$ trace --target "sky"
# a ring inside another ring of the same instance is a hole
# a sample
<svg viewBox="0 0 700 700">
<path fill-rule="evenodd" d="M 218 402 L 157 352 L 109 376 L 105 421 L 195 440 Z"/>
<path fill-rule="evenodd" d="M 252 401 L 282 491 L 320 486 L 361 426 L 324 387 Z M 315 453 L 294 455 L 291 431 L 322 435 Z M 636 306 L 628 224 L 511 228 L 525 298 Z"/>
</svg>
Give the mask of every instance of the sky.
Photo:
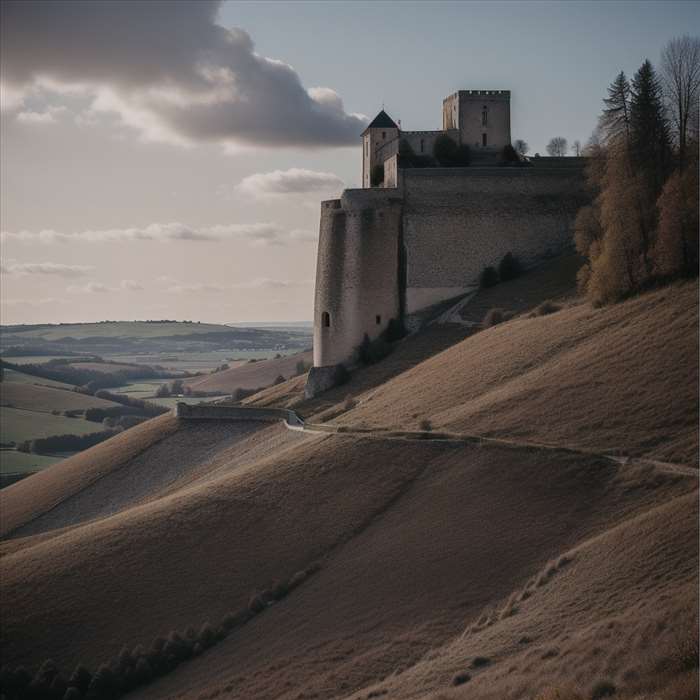
<svg viewBox="0 0 700 700">
<path fill-rule="evenodd" d="M 524 138 L 533 152 L 543 152 L 548 139 L 558 135 L 585 143 L 594 128 L 608 85 L 621 69 L 631 76 L 646 57 L 656 64 L 666 41 L 700 27 L 700 2 L 313 2 L 119 1 L 2 0 L 0 52 L 0 319 L 3 324 L 168 318 L 223 322 L 311 320 L 320 201 L 338 196 L 344 187 L 359 186 L 361 170 L 360 132 L 382 106 L 407 129 L 440 129 L 442 98 L 460 89 L 510 89 L 512 139 Z"/>
</svg>

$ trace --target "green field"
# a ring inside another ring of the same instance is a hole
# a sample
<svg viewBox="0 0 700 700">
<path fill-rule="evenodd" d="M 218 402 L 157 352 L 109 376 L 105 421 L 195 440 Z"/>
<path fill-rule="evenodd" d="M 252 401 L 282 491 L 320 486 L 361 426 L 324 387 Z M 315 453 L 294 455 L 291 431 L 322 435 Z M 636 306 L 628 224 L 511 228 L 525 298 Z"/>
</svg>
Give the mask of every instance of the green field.
<svg viewBox="0 0 700 700">
<path fill-rule="evenodd" d="M 104 427 L 99 423 L 91 422 L 78 418 L 69 418 L 62 416 L 56 416 L 51 414 L 6 407 L 0 407 L 0 442 L 5 443 L 13 442 L 17 443 L 37 438 L 66 434 L 86 434 L 101 431 Z"/>
<path fill-rule="evenodd" d="M 148 399 L 153 396 L 159 387 L 163 384 L 167 384 L 172 380 L 163 379 L 150 381 L 139 381 L 139 380 L 115 387 L 109 390 L 114 393 L 124 394 L 131 397 L 141 399 Z"/>
<path fill-rule="evenodd" d="M 0 450 L 0 473 L 4 474 L 19 473 L 29 473 L 38 471 L 64 459 L 64 457 L 55 457 L 24 453 L 13 450 Z"/>
<path fill-rule="evenodd" d="M 66 338 L 82 339 L 99 337 L 108 338 L 128 337 L 133 338 L 150 338 L 204 333 L 229 332 L 234 330 L 230 327 L 218 324 L 179 322 L 150 323 L 146 322 L 124 322 L 115 322 L 51 325 L 25 330 L 18 327 L 7 327 L 3 329 L 5 333 L 22 337 L 54 341 Z"/>
<path fill-rule="evenodd" d="M 0 405 L 30 411 L 49 413 L 53 411 L 84 410 L 91 408 L 107 408 L 119 406 L 116 403 L 74 391 L 22 382 L 3 381 L 0 385 Z"/>
<path fill-rule="evenodd" d="M 21 383 L 52 387 L 60 389 L 73 390 L 74 386 L 63 382 L 53 380 L 31 375 L 14 370 L 5 368 L 3 375 L 3 382 L 12 383 Z M 0 384 L 0 392 L 2 388 Z"/>
<path fill-rule="evenodd" d="M 171 408 L 174 408 L 177 403 L 180 402 L 192 405 L 204 402 L 208 402 L 227 397 L 230 395 L 226 394 L 227 395 L 204 397 L 172 397 L 148 399 L 153 402 L 153 403 Z"/>
<path fill-rule="evenodd" d="M 1 359 L 7 362 L 20 365 L 25 364 L 43 364 L 55 359 L 76 359 L 75 357 L 62 355 L 42 355 L 20 356 L 5 356 L 3 355 Z M 6 372 L 11 370 L 5 370 Z"/>
<path fill-rule="evenodd" d="M 195 352 L 187 351 L 164 353 L 134 354 L 103 354 L 104 359 L 118 362 L 143 364 L 151 366 L 159 365 L 168 369 L 195 372 L 200 371 L 207 372 L 225 363 L 230 364 L 236 360 L 247 361 L 251 359 L 269 359 L 278 354 L 293 354 L 299 351 L 298 349 L 277 350 L 272 349 L 246 350 L 225 349 L 225 350 Z"/>
</svg>

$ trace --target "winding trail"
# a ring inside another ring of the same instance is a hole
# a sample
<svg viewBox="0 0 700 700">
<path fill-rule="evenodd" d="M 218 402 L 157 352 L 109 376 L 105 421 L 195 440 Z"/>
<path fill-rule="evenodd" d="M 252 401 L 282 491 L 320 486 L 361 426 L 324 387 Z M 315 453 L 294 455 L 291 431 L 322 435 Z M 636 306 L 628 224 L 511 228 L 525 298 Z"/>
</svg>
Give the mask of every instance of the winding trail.
<svg viewBox="0 0 700 700">
<path fill-rule="evenodd" d="M 638 463 L 650 466 L 660 471 L 688 476 L 697 478 L 700 474 L 698 470 L 686 465 L 620 454 L 608 454 L 567 446 L 535 442 L 520 441 L 469 434 L 438 431 L 404 431 L 385 428 L 360 428 L 348 426 L 339 426 L 306 422 L 301 416 L 291 409 L 211 405 L 189 405 L 179 402 L 173 410 L 177 418 L 187 420 L 213 420 L 283 422 L 288 430 L 312 433 L 351 435 L 360 437 L 402 440 L 430 440 L 480 445 L 492 445 L 521 450 L 556 451 L 605 459 L 618 464 Z"/>
</svg>

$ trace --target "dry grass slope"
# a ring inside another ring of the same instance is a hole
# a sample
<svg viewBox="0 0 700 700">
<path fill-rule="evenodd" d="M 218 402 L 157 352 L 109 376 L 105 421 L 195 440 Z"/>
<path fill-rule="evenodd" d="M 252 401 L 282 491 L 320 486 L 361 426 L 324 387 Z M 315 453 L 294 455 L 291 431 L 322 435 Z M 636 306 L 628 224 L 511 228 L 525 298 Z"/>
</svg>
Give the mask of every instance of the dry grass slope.
<svg viewBox="0 0 700 700">
<path fill-rule="evenodd" d="M 696 282 L 675 285 L 611 307 L 594 309 L 587 305 L 574 306 L 546 316 L 516 319 L 476 334 L 375 389 L 356 396 L 359 406 L 336 421 L 342 424 L 414 429 L 422 419 L 429 419 L 435 428 L 589 449 L 594 451 L 644 455 L 661 460 L 698 464 L 698 422 L 698 286 Z"/>
</svg>

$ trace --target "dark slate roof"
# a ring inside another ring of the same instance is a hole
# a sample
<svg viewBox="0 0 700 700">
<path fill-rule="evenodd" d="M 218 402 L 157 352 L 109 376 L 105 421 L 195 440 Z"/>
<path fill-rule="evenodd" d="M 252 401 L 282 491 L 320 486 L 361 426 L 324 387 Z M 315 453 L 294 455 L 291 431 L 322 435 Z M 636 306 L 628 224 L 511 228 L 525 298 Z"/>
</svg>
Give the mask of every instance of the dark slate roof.
<svg viewBox="0 0 700 700">
<path fill-rule="evenodd" d="M 382 109 L 366 128 L 366 129 L 375 128 L 398 128 L 398 126 L 384 110 Z"/>
</svg>

